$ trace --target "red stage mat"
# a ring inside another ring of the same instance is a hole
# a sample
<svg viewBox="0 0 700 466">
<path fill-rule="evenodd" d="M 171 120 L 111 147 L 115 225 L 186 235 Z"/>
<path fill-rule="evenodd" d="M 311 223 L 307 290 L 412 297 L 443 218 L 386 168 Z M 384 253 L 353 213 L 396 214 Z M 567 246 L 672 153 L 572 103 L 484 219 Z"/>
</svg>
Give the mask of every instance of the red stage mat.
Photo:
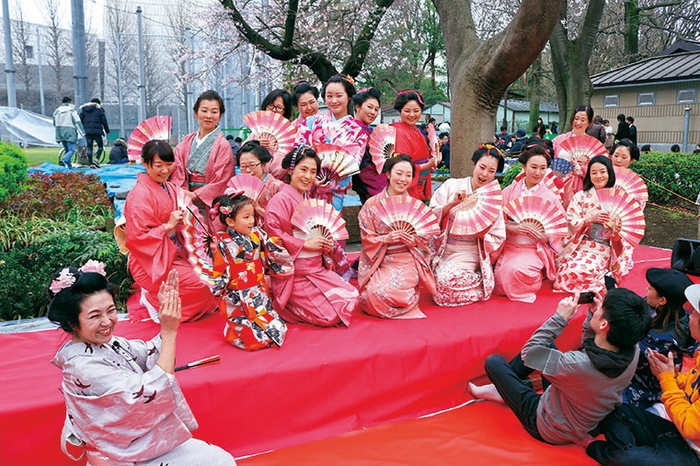
<svg viewBox="0 0 700 466">
<path fill-rule="evenodd" d="M 509 409 L 500 403 L 483 402 L 473 404 L 431 417 L 380 426 L 302 445 L 296 446 L 238 461 L 239 466 L 280 466 L 284 465 L 325 466 L 342 465 L 365 466 L 414 466 L 437 465 L 445 466 L 482 465 L 486 466 L 510 464 L 525 465 L 546 465 L 591 466 L 598 464 L 587 456 L 583 448 L 575 445 L 555 446 L 540 442 L 529 436 Z"/>
<path fill-rule="evenodd" d="M 200 425 L 194 436 L 216 444 L 238 456 L 297 445 L 387 423 L 408 420 L 461 404 L 470 398 L 465 392 L 466 381 L 483 374 L 483 360 L 494 351 L 511 358 L 535 329 L 554 312 L 560 295 L 551 292 L 551 283 L 546 282 L 535 304 L 513 303 L 502 297 L 460 308 L 437 308 L 426 295 L 420 305 L 429 318 L 414 320 L 383 320 L 356 313 L 349 329 L 337 328 L 326 329 L 291 325 L 283 348 L 249 353 L 227 346 L 222 337 L 223 322 L 219 315 L 212 315 L 199 322 L 182 325 L 178 340 L 178 364 L 220 353 L 222 364 L 182 371 L 177 376 Z M 49 362 L 67 336 L 60 330 L 0 336 L 0 466 L 74 465 L 59 449 L 59 435 L 65 412 L 60 387 L 60 371 Z M 635 268 L 622 284 L 643 295 L 645 291 L 644 271 L 649 267 L 668 267 L 671 251 L 641 247 L 635 251 Z M 117 333 L 128 338 L 151 338 L 159 329 L 154 323 L 119 323 Z M 578 316 L 558 341 L 564 350 L 578 345 L 583 315 Z"/>
</svg>

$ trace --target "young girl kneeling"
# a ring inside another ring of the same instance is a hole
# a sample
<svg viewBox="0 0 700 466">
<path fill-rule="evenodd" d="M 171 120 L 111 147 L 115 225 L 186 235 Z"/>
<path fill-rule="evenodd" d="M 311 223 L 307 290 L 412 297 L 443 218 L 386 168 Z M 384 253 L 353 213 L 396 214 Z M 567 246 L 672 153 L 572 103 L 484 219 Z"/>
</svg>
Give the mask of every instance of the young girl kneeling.
<svg viewBox="0 0 700 466">
<path fill-rule="evenodd" d="M 265 276 L 265 267 L 275 277 L 285 277 L 293 274 L 293 262 L 287 251 L 277 243 L 277 238 L 268 238 L 265 232 L 255 226 L 254 208 L 251 200 L 240 192 L 229 195 L 222 195 L 214 199 L 212 214 L 217 215 L 223 224 L 227 226 L 226 232 L 219 232 L 220 241 L 218 249 L 214 251 L 215 296 L 220 297 L 219 310 L 226 319 L 224 334 L 227 341 L 234 346 L 247 350 L 256 350 L 275 345 L 279 346 L 283 344 L 287 330 L 286 324 L 273 309 Z"/>
</svg>

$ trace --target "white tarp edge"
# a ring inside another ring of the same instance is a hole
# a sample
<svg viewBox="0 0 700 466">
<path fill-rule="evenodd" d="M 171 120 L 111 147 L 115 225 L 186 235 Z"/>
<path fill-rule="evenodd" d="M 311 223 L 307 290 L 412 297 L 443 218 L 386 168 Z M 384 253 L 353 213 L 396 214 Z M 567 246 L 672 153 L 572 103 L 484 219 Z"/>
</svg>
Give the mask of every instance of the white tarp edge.
<svg viewBox="0 0 700 466">
<path fill-rule="evenodd" d="M 55 132 L 51 118 L 28 111 L 17 108 L 5 107 L 0 107 L 0 139 L 6 142 L 10 142 L 24 147 L 33 146 L 38 146 L 57 147 L 58 145 L 55 140 Z"/>
</svg>

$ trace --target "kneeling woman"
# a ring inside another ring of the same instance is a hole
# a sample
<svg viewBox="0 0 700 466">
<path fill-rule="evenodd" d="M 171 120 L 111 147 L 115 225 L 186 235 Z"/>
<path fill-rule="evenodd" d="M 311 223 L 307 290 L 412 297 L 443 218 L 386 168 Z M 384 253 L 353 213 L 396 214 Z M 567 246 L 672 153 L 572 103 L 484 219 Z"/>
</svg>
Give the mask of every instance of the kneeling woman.
<svg viewBox="0 0 700 466">
<path fill-rule="evenodd" d="M 554 280 L 556 273 L 555 257 L 560 241 L 559 237 L 549 237 L 526 225 L 511 220 L 506 223 L 507 237 L 495 267 L 495 283 L 494 294 L 505 295 L 511 300 L 531 303 L 535 301 L 543 279 L 543 272 L 548 279 Z M 523 165 L 525 177 L 509 186 L 503 190 L 503 206 L 507 205 L 512 201 L 521 197 L 532 196 L 548 200 L 564 215 L 564 210 L 559 196 L 549 189 L 543 181 L 551 161 L 548 150 L 539 143 L 525 147 L 518 160 Z"/>
<path fill-rule="evenodd" d="M 569 224 L 569 236 L 563 241 L 562 248 L 557 258 L 557 274 L 553 290 L 570 292 L 585 291 L 602 292 L 606 286 L 604 277 L 607 272 L 612 272 L 613 278 L 619 283 L 621 278 L 620 267 L 620 259 L 624 246 L 619 234 L 620 225 L 611 223 L 610 214 L 602 209 L 596 193 L 600 189 L 609 188 L 615 186 L 615 175 L 611 160 L 605 156 L 596 156 L 591 159 L 584 180 L 583 190 L 575 194 L 567 210 L 567 220 Z"/>
<path fill-rule="evenodd" d="M 427 244 L 427 239 L 412 235 L 404 231 L 392 231 L 377 215 L 375 211 L 378 204 L 391 196 L 399 196 L 410 197 L 407 191 L 415 174 L 416 168 L 410 156 L 402 154 L 387 161 L 382 169 L 388 178 L 389 185 L 384 191 L 370 198 L 364 205 L 359 214 L 359 221 L 362 239 L 362 250 L 358 271 L 359 288 L 361 293 L 360 306 L 368 314 L 390 318 L 416 318 L 425 316 L 418 307 L 419 295 L 418 287 L 422 283 L 430 293 L 435 293 L 435 284 L 429 265 L 430 251 Z"/>
<path fill-rule="evenodd" d="M 461 179 L 449 179 L 436 191 L 431 200 L 430 205 L 443 226 L 443 231 L 438 239 L 432 265 L 437 289 L 434 298 L 435 303 L 442 306 L 461 306 L 489 298 L 494 288 L 494 280 L 491 255 L 499 249 L 506 237 L 505 223 L 502 215 L 478 234 L 467 236 L 455 236 L 451 231 L 460 203 L 475 190 L 493 181 L 497 171 L 503 171 L 504 159 L 500 150 L 491 145 L 481 147 L 474 152 L 471 160 L 474 164 L 473 176 Z"/>
<path fill-rule="evenodd" d="M 320 160 L 313 149 L 307 146 L 297 146 L 282 160 L 282 167 L 289 173 L 289 184 L 284 186 L 270 201 L 265 212 L 265 229 L 269 235 L 279 237 L 293 260 L 295 272 L 293 276 L 288 278 L 270 278 L 274 308 L 285 321 L 291 323 L 307 323 L 320 326 L 349 325 L 352 311 L 356 308 L 358 300 L 358 291 L 338 275 L 323 266 L 328 265 L 324 253 L 339 261 L 344 255 L 342 249 L 331 240 L 320 238 L 308 238 L 302 233 L 293 230 L 291 218 L 313 184 L 320 166 Z"/>
<path fill-rule="evenodd" d="M 78 457 L 86 456 L 90 465 L 188 465 L 236 465 L 231 455 L 219 448 L 192 438 L 191 431 L 197 428 L 197 424 L 174 375 L 176 337 L 181 317 L 177 273 L 172 270 L 158 292 L 160 303 L 160 334 L 149 341 L 129 340 L 113 335 L 117 319 L 114 288 L 105 277 L 103 264 L 89 261 L 82 269 L 67 267 L 56 273 L 50 287 L 51 302 L 48 309 L 48 319 L 70 334 L 71 339 L 59 349 L 51 362 L 62 370 L 62 391 L 65 399 L 67 414 L 61 437 L 63 451 L 72 458 L 66 446 L 72 446 L 71 452 L 83 450 Z"/>
</svg>

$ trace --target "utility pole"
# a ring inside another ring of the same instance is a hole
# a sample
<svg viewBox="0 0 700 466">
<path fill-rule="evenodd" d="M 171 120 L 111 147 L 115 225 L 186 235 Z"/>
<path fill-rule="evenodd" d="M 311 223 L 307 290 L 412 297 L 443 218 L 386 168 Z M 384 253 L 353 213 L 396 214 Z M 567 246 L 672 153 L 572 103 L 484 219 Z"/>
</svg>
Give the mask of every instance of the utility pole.
<svg viewBox="0 0 700 466">
<path fill-rule="evenodd" d="M 75 91 L 74 102 L 77 107 L 88 101 L 87 62 L 86 40 L 84 14 L 84 4 L 83 0 L 71 0 L 72 26 L 73 70 L 74 68 L 74 85 Z"/>
<path fill-rule="evenodd" d="M 193 92 L 193 85 L 191 82 L 186 85 L 186 107 L 185 111 L 187 116 L 187 133 L 190 133 L 194 131 L 194 118 L 192 109 L 194 105 Z M 187 42 L 193 52 L 194 50 L 194 38 L 188 25 L 185 29 Z M 190 59 L 189 64 L 189 69 L 192 76 L 194 75 L 194 59 Z"/>
<path fill-rule="evenodd" d="M 122 78 L 122 61 L 121 38 L 122 37 L 120 32 L 117 32 L 116 34 L 117 66 L 117 88 L 119 107 L 119 117 L 120 123 L 119 138 L 125 138 L 124 117 L 123 91 L 122 88 L 123 83 Z"/>
<path fill-rule="evenodd" d="M 9 5 L 8 0 L 2 0 L 5 48 L 6 64 L 7 93 L 8 107 L 17 107 L 15 81 L 15 72 L 13 60 L 11 28 L 11 21 L 9 13 Z"/>
<path fill-rule="evenodd" d="M 38 72 L 39 82 L 40 102 L 41 114 L 46 115 L 45 107 L 45 103 L 43 83 L 42 60 L 41 44 L 39 28 L 37 25 L 36 30 L 37 52 L 37 58 Z"/>
<path fill-rule="evenodd" d="M 139 87 L 140 102 L 139 109 L 139 121 L 145 120 L 147 115 L 146 106 L 145 75 L 144 50 L 142 23 L 142 9 L 138 5 L 136 10 L 137 18 L 138 50 L 139 52 Z"/>
</svg>

